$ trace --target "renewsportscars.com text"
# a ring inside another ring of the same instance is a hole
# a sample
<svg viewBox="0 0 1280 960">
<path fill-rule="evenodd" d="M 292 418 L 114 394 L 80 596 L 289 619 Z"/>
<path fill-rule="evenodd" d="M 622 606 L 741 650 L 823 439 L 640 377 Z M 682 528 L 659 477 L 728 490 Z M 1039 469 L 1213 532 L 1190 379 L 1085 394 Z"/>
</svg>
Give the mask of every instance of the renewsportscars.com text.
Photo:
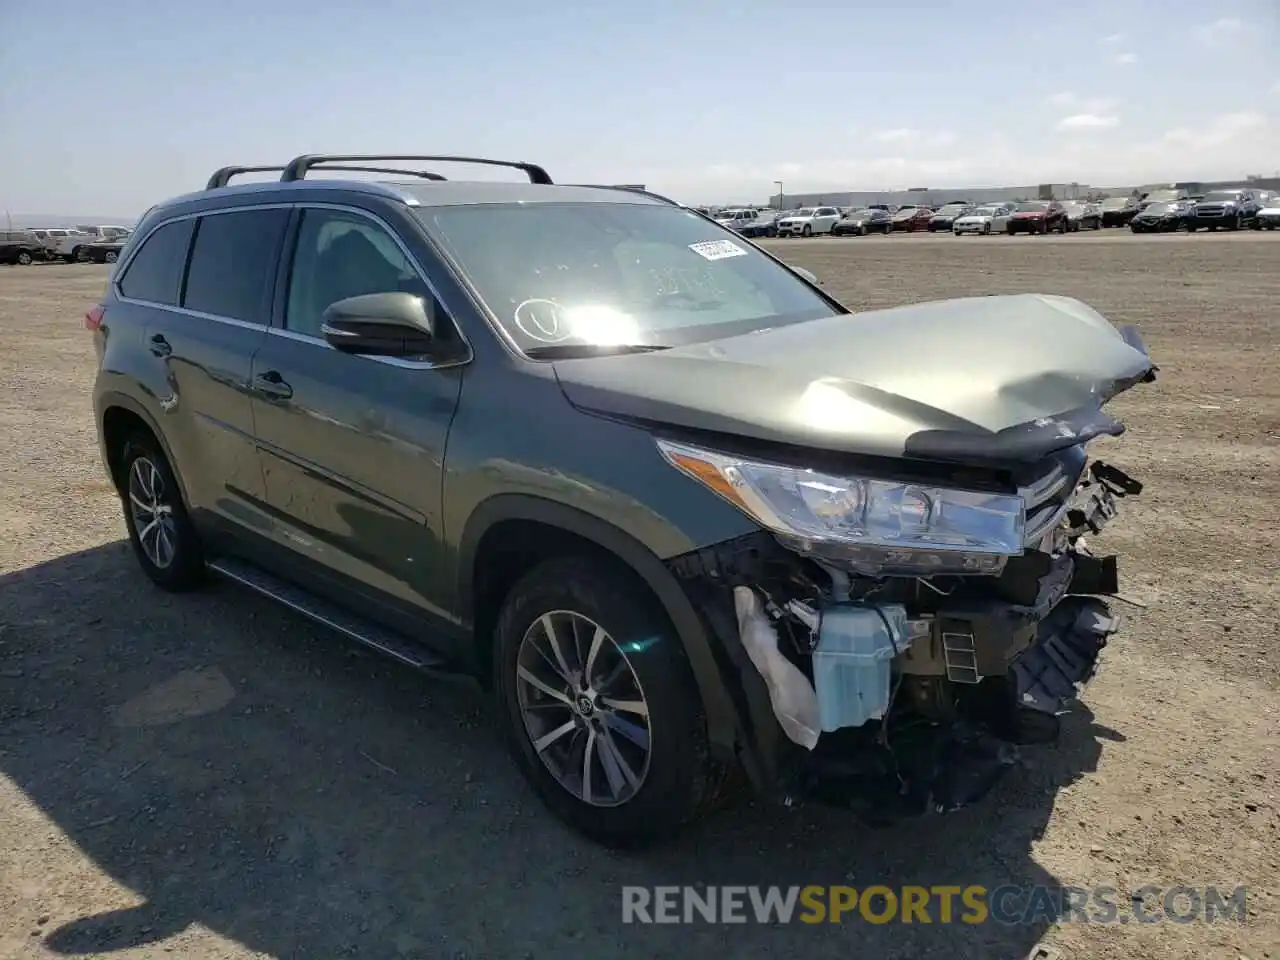
<svg viewBox="0 0 1280 960">
<path fill-rule="evenodd" d="M 624 923 L 840 923 L 844 922 L 941 924 L 958 923 L 974 925 L 994 922 L 1009 925 L 1064 922 L 1076 923 L 1124 924 L 1244 922 L 1246 913 L 1246 887 L 1232 888 L 1146 885 L 1125 893 L 1114 887 L 1073 887 L 950 885 L 889 887 L 880 884 L 866 887 L 809 885 L 785 887 L 736 886 L 680 887 L 622 887 L 622 919 Z"/>
</svg>

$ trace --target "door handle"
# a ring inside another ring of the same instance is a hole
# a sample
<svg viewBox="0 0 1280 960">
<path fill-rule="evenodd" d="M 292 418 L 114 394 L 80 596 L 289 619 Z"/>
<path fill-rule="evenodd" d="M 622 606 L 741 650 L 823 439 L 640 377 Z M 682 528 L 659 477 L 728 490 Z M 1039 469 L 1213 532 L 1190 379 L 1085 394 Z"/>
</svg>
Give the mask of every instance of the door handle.
<svg viewBox="0 0 1280 960">
<path fill-rule="evenodd" d="M 167 357 L 171 355 L 173 351 L 171 346 L 165 337 L 161 334 L 155 334 L 150 339 L 150 352 L 157 357 Z"/>
<path fill-rule="evenodd" d="M 274 370 L 270 370 L 256 376 L 254 383 L 254 390 L 272 399 L 289 399 L 293 393 L 292 387 L 284 380 L 279 372 Z"/>
</svg>

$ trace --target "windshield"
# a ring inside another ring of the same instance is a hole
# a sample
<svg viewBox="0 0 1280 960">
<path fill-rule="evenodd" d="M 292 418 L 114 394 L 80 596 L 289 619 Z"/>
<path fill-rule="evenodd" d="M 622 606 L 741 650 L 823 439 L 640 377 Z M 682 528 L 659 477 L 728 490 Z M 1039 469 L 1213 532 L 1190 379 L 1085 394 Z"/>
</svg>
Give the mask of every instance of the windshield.
<svg viewBox="0 0 1280 960">
<path fill-rule="evenodd" d="M 1235 191 L 1210 191 L 1205 196 L 1203 201 L 1212 202 L 1235 201 L 1239 199 L 1239 193 Z"/>
<path fill-rule="evenodd" d="M 976 217 L 994 217 L 997 212 L 997 207 L 980 207 L 970 212 L 970 215 Z"/>
<path fill-rule="evenodd" d="M 1178 194 L 1176 190 L 1159 190 L 1148 193 L 1144 200 L 1149 203 L 1168 202 L 1178 199 Z"/>
<path fill-rule="evenodd" d="M 940 208 L 937 212 L 938 215 L 955 215 L 966 209 L 967 205 L 963 204 L 947 204 Z"/>
<path fill-rule="evenodd" d="M 1049 205 L 1045 202 L 1025 202 L 1017 205 L 1016 212 L 1046 212 Z"/>
<path fill-rule="evenodd" d="M 1175 211 L 1175 205 L 1171 203 L 1158 201 L 1148 205 L 1144 213 L 1151 216 L 1166 214 Z"/>
<path fill-rule="evenodd" d="M 547 347 L 606 346 L 643 345 L 662 347 L 694 343 L 832 315 L 839 312 L 799 278 L 748 243 L 742 243 L 691 212 L 674 206 L 618 203 L 464 204 L 418 210 L 418 216 L 449 250 L 486 305 L 521 350 L 548 353 Z"/>
<path fill-rule="evenodd" d="M 1123 209 L 1129 202 L 1127 198 L 1123 198 L 1115 197 L 1104 200 L 1102 204 L 1102 208 L 1108 210 L 1116 210 Z"/>
<path fill-rule="evenodd" d="M 875 211 L 863 208 L 865 209 L 857 209 L 850 211 L 844 215 L 846 219 L 865 219 L 871 217 Z"/>
<path fill-rule="evenodd" d="M 806 217 L 814 215 L 814 208 L 802 208 L 794 212 L 793 216 L 800 217 Z"/>
</svg>

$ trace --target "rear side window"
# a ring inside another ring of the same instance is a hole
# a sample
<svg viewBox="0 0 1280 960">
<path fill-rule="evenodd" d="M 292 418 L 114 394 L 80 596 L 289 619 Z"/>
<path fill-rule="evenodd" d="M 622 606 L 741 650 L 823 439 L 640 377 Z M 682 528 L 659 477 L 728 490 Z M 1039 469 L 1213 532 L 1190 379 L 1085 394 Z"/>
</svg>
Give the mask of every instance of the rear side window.
<svg viewBox="0 0 1280 960">
<path fill-rule="evenodd" d="M 242 210 L 201 217 L 196 230 L 183 303 L 184 308 L 217 316 L 265 324 L 268 318 L 269 280 L 274 277 L 277 255 L 289 214 L 286 208 Z"/>
<path fill-rule="evenodd" d="M 194 224 L 192 218 L 167 223 L 151 233 L 131 260 L 119 283 L 121 294 L 128 298 L 172 306 L 177 306 L 182 273 Z"/>
</svg>

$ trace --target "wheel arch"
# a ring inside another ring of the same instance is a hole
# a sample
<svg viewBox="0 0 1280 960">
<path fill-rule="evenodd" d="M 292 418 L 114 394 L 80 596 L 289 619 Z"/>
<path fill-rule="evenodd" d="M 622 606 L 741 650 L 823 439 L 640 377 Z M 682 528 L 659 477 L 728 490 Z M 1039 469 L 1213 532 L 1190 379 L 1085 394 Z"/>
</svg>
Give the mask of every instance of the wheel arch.
<svg viewBox="0 0 1280 960">
<path fill-rule="evenodd" d="M 112 391 L 101 394 L 95 403 L 103 461 L 113 484 L 117 490 L 122 490 L 123 479 L 121 475 L 123 444 L 129 435 L 140 428 L 144 430 L 156 441 L 169 464 L 170 469 L 176 479 L 184 505 L 190 510 L 190 502 L 182 475 L 177 466 L 172 450 L 155 420 L 142 404 L 127 395 Z"/>
<path fill-rule="evenodd" d="M 680 640 L 702 699 L 711 745 L 723 756 L 733 756 L 737 741 L 738 717 L 715 655 L 707 628 L 675 576 L 658 556 L 624 530 L 607 521 L 565 504 L 526 494 L 499 494 L 483 502 L 469 517 L 458 544 L 458 609 L 473 631 L 477 672 L 483 682 L 489 683 L 492 652 L 491 636 L 502 595 L 531 564 L 516 562 L 514 566 L 503 561 L 504 556 L 533 557 L 532 563 L 577 550 L 610 557 L 641 579 L 669 619 Z M 552 537 L 551 550 L 510 548 L 501 540 L 504 530 L 516 536 L 536 530 Z"/>
</svg>

